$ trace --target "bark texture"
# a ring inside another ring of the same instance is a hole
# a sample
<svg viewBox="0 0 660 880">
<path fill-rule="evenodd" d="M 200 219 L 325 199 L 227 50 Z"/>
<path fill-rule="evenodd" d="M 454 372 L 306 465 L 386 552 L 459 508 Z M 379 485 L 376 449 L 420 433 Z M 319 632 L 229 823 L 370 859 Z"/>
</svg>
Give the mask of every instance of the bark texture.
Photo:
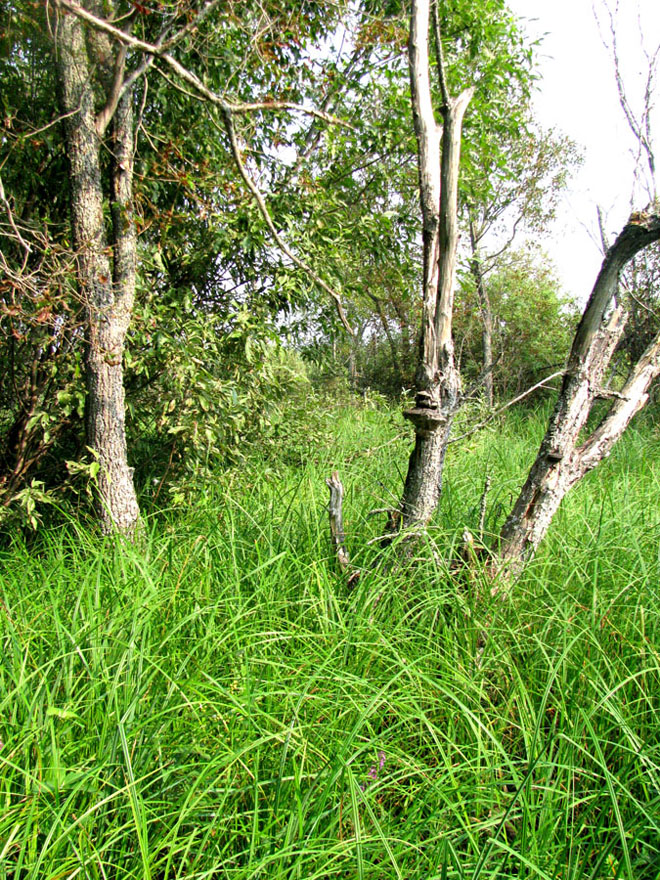
<svg viewBox="0 0 660 880">
<path fill-rule="evenodd" d="M 660 371 L 660 336 L 655 339 L 632 370 L 622 390 L 614 395 L 602 388 L 604 375 L 625 327 L 627 316 L 619 306 L 607 317 L 607 310 L 616 293 L 620 271 L 637 252 L 660 238 L 660 215 L 656 210 L 650 213 L 640 212 L 633 214 L 607 255 L 576 333 L 559 396 L 538 454 L 512 511 L 501 530 L 499 553 L 501 560 L 515 569 L 534 553 L 545 534 L 565 494 L 590 470 L 606 457 L 637 411 L 646 403 L 648 388 Z M 594 401 L 600 397 L 611 397 L 613 402 L 608 413 L 588 439 L 578 442 Z"/>
<path fill-rule="evenodd" d="M 330 492 L 330 496 L 328 508 L 329 520 L 332 543 L 339 566 L 342 572 L 347 572 L 350 567 L 350 558 L 346 547 L 343 523 L 343 503 L 344 489 L 337 471 L 334 471 L 329 479 L 325 479 Z"/>
<path fill-rule="evenodd" d="M 112 161 L 113 268 L 111 264 L 103 213 L 104 199 L 100 158 L 102 145 L 97 127 L 92 80 L 92 71 L 83 26 L 74 15 L 61 13 L 55 47 L 63 113 L 67 115 L 64 122 L 69 174 L 73 238 L 78 257 L 79 288 L 85 311 L 87 329 L 86 350 L 86 420 L 87 442 L 99 460 L 99 516 L 103 530 L 132 533 L 139 519 L 139 509 L 133 483 L 133 475 L 127 461 L 123 375 L 123 357 L 124 343 L 131 316 L 135 283 L 135 233 L 131 210 L 133 152 L 131 102 L 129 91 L 120 101 L 113 118 Z M 103 58 L 95 62 L 103 69 Z"/>
<path fill-rule="evenodd" d="M 454 99 L 447 94 L 440 50 L 438 60 L 443 98 L 443 127 L 439 127 L 435 120 L 430 87 L 429 52 L 429 0 L 414 0 L 412 5 L 409 48 L 409 62 L 414 125 L 417 139 L 420 201 L 423 221 L 423 310 L 416 383 L 415 407 L 403 414 L 415 425 L 415 447 L 411 455 L 401 505 L 403 526 L 424 525 L 434 512 L 439 497 L 446 449 L 454 416 L 460 403 L 460 378 L 455 362 L 452 334 L 452 320 L 456 270 L 458 182 L 462 121 L 473 92 L 470 88 Z"/>
</svg>

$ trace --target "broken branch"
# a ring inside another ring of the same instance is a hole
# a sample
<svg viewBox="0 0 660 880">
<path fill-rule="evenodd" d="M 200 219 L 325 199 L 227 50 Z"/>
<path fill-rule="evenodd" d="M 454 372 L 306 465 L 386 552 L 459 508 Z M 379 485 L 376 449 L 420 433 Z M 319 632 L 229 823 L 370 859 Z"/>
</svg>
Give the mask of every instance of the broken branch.
<svg viewBox="0 0 660 880">
<path fill-rule="evenodd" d="M 330 498 L 328 508 L 331 536 L 334 549 L 341 571 L 345 573 L 350 570 L 350 558 L 345 543 L 345 536 L 343 528 L 343 518 L 342 511 L 344 490 L 337 471 L 334 471 L 330 478 L 326 479 L 326 483 L 330 491 Z"/>
</svg>

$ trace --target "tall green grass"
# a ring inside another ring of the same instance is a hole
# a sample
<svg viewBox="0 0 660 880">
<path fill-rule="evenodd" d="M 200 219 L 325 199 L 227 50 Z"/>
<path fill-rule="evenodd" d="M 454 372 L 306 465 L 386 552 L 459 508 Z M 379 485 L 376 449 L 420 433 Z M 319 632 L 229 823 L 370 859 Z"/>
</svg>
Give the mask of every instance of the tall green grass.
<svg viewBox="0 0 660 880">
<path fill-rule="evenodd" d="M 397 416 L 350 409 L 336 414 L 334 446 L 307 448 L 298 466 L 257 458 L 219 477 L 186 512 L 154 512 L 141 548 L 97 537 L 74 520 L 31 539 L 17 535 L 0 559 L 2 657 L 0 667 L 0 880 L 231 878 L 425 878 L 530 878 L 654 880 L 660 876 L 660 641 L 658 563 L 660 462 L 651 425 L 632 430 L 610 460 L 568 498 L 547 541 L 506 602 L 491 599 L 482 574 L 452 570 L 445 563 L 464 525 L 476 529 L 483 480 L 492 475 L 486 530 L 495 531 L 532 457 L 543 426 L 542 418 L 516 416 L 452 449 L 438 519 L 413 559 L 368 543 L 383 526 L 369 511 L 397 500 L 408 445 Z M 325 476 L 337 466 L 346 484 L 345 516 L 350 550 L 363 575 L 351 590 L 334 570 L 327 533 Z"/>
</svg>

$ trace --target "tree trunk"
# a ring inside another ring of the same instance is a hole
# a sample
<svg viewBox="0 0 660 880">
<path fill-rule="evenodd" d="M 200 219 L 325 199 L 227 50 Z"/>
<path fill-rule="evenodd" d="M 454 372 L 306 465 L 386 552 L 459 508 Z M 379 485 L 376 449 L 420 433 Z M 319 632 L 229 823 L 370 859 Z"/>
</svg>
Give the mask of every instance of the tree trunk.
<svg viewBox="0 0 660 880">
<path fill-rule="evenodd" d="M 632 370 L 621 392 L 613 394 L 603 389 L 603 380 L 612 355 L 623 332 L 627 316 L 619 306 L 606 320 L 605 313 L 616 292 L 620 270 L 637 252 L 660 238 L 660 214 L 635 213 L 607 254 L 576 334 L 559 396 L 537 457 L 512 511 L 501 529 L 499 551 L 500 560 L 516 569 L 534 553 L 545 534 L 565 494 L 590 470 L 606 457 L 637 411 L 646 403 L 648 388 L 660 371 L 660 334 L 652 343 Z M 612 397 L 614 401 L 608 413 L 588 439 L 578 445 L 580 433 L 585 425 L 594 400 L 599 397 Z"/>
<path fill-rule="evenodd" d="M 419 189 L 423 223 L 423 314 L 416 382 L 415 407 L 403 414 L 415 425 L 415 447 L 411 455 L 401 505 L 403 526 L 425 525 L 432 515 L 439 499 L 446 448 L 454 416 L 460 403 L 460 377 L 455 363 L 452 333 L 452 320 L 456 265 L 458 182 L 462 120 L 474 90 L 470 88 L 453 100 L 446 92 L 441 57 L 439 63 L 443 100 L 443 125 L 441 133 L 435 120 L 429 79 L 429 0 L 415 0 L 412 5 L 409 50 L 409 61 L 414 125 L 418 144 Z"/>
<path fill-rule="evenodd" d="M 123 375 L 123 348 L 131 314 L 135 277 L 135 234 L 131 211 L 133 150 L 130 94 L 125 94 L 115 114 L 112 164 L 114 249 L 114 271 L 111 271 L 103 212 L 104 203 L 100 160 L 101 142 L 97 133 L 90 65 L 82 25 L 75 16 L 62 12 L 59 19 L 56 46 L 59 79 L 68 158 L 73 238 L 78 257 L 79 289 L 84 304 L 87 329 L 86 350 L 86 420 L 87 442 L 99 461 L 99 517 L 103 531 L 132 533 L 139 519 L 139 510 L 126 450 Z"/>
</svg>

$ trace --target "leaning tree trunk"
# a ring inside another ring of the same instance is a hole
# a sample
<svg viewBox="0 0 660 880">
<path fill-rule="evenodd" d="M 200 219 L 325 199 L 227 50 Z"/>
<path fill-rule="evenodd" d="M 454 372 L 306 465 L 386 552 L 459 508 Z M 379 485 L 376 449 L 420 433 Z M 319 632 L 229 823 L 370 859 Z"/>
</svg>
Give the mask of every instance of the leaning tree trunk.
<svg viewBox="0 0 660 880">
<path fill-rule="evenodd" d="M 618 307 L 606 318 L 606 312 L 617 290 L 620 271 L 636 253 L 660 238 L 660 213 L 650 213 L 634 213 L 608 252 L 576 333 L 559 397 L 537 457 L 513 509 L 500 532 L 499 556 L 502 562 L 516 569 L 535 552 L 564 496 L 584 475 L 606 457 L 635 414 L 647 402 L 649 385 L 660 374 L 660 333 L 633 368 L 622 390 L 616 394 L 602 388 L 602 383 L 610 360 L 623 332 L 627 315 Z M 610 410 L 593 433 L 579 444 L 580 434 L 585 425 L 594 401 L 598 397 L 613 398 Z"/>
<path fill-rule="evenodd" d="M 455 363 L 452 333 L 452 317 L 456 267 L 458 182 L 462 120 L 474 90 L 470 88 L 454 99 L 447 92 L 438 33 L 438 66 L 443 102 L 443 125 L 441 131 L 435 120 L 430 87 L 429 60 L 429 0 L 414 0 L 412 7 L 409 47 L 409 59 L 413 115 L 418 147 L 419 190 L 423 222 L 423 314 L 416 382 L 415 407 L 403 414 L 415 426 L 415 446 L 411 455 L 401 503 L 403 527 L 427 524 L 439 500 L 445 455 L 454 416 L 460 404 L 460 377 Z"/>
<path fill-rule="evenodd" d="M 86 348 L 86 420 L 87 442 L 98 459 L 99 515 L 103 531 L 132 533 L 139 519 L 139 509 L 133 483 L 133 473 L 127 462 L 123 376 L 123 348 L 131 314 L 135 272 L 135 233 L 130 209 L 133 158 L 130 95 L 126 94 L 119 104 L 114 121 L 113 158 L 113 216 L 115 237 L 114 273 L 111 269 L 103 212 L 104 203 L 100 162 L 101 142 L 97 129 L 90 66 L 82 25 L 75 16 L 61 12 L 55 49 L 57 56 L 69 173 L 73 238 L 78 256 L 79 289 L 84 306 L 87 329 Z"/>
</svg>

